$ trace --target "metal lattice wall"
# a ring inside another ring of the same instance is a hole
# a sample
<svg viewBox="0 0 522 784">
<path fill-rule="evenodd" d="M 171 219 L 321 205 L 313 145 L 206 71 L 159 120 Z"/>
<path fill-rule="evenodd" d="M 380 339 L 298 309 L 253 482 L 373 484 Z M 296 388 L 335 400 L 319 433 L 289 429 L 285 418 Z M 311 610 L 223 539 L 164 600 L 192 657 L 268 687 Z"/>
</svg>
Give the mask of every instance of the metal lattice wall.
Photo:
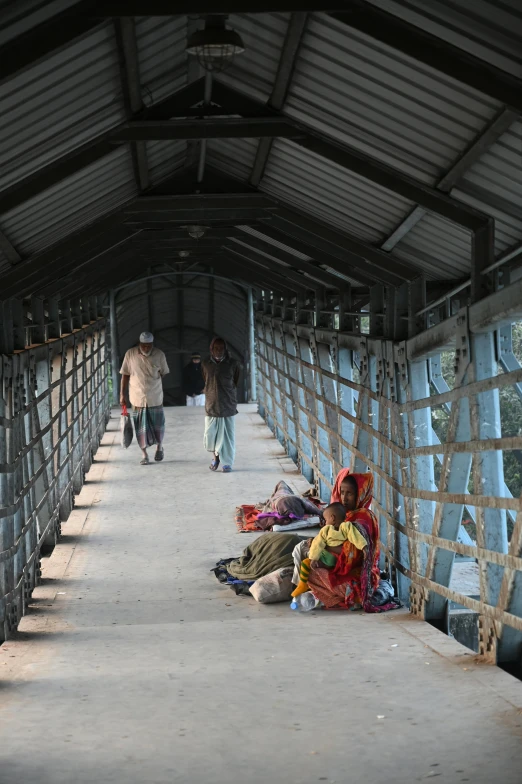
<svg viewBox="0 0 522 784">
<path fill-rule="evenodd" d="M 507 328 L 489 323 L 482 305 L 463 308 L 448 322 L 402 342 L 398 342 L 295 322 L 312 320 L 306 313 L 295 314 L 275 301 L 262 303 L 257 314 L 258 388 L 261 415 L 323 499 L 329 498 L 336 472 L 345 465 L 356 471 L 373 471 L 375 480 L 374 509 L 380 521 L 382 567 L 387 566 L 396 578 L 399 593 L 414 614 L 431 621 L 443 618 L 449 600 L 479 615 L 479 651 L 485 659 L 520 663 L 522 655 L 522 500 L 511 496 L 504 483 L 502 450 L 521 449 L 522 437 L 501 436 L 499 389 L 522 381 L 521 365 L 498 374 L 497 342 Z M 480 595 L 474 597 L 449 588 L 456 553 L 478 559 Z M 454 389 L 449 389 L 440 376 L 440 350 L 454 351 L 456 374 Z M 449 412 L 447 439 L 441 445 L 432 428 L 432 407 L 444 405 Z M 477 542 L 460 535 L 464 508 L 475 517 Z M 508 540 L 508 514 L 515 524 Z"/>
<path fill-rule="evenodd" d="M 105 319 L 98 319 L 72 333 L 43 344 L 0 357 L 0 642 L 17 627 L 39 578 L 41 548 L 54 546 L 61 533 L 61 523 L 69 517 L 74 504 L 74 496 L 80 492 L 110 416 L 105 333 Z"/>
</svg>

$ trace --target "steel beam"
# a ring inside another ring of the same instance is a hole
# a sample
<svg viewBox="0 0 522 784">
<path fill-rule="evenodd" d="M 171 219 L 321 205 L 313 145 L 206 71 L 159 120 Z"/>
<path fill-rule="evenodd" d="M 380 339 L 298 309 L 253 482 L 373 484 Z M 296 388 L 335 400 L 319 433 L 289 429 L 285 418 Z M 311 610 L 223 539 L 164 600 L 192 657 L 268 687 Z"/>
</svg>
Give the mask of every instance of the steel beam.
<svg viewBox="0 0 522 784">
<path fill-rule="evenodd" d="M 364 277 L 364 282 L 369 282 L 369 275 L 379 282 L 398 286 L 405 280 L 410 280 L 418 275 L 418 271 L 375 248 L 367 245 L 353 237 L 340 232 L 312 218 L 287 209 L 282 209 L 272 222 L 273 226 L 293 238 L 300 239 L 310 248 L 315 248 L 345 263 L 339 271 L 363 282 L 356 270 L 360 269 Z M 293 245 L 287 236 L 286 244 Z M 346 268 L 350 264 L 352 268 Z"/>
<path fill-rule="evenodd" d="M 412 24 L 363 0 L 348 0 L 343 10 L 331 13 L 332 17 L 354 29 L 384 44 L 414 60 L 424 64 L 484 94 L 509 107 L 518 113 L 522 114 L 522 84 L 521 80 L 438 37 L 424 31 Z"/>
<path fill-rule="evenodd" d="M 232 253 L 236 257 L 249 263 L 261 265 L 287 280 L 289 284 L 293 283 L 306 290 L 313 290 L 317 291 L 322 285 L 316 281 L 306 277 L 302 274 L 293 270 L 292 268 L 286 267 L 280 263 L 256 252 L 256 251 L 240 245 L 234 246 L 228 245 L 223 248 L 226 254 Z"/>
<path fill-rule="evenodd" d="M 181 209 L 167 216 L 165 212 L 149 211 L 143 209 L 139 212 L 133 212 L 124 214 L 125 225 L 139 228 L 143 224 L 168 224 L 173 226 L 177 224 L 181 226 L 193 223 L 203 222 L 207 225 L 211 223 L 228 223 L 236 226 L 242 223 L 248 225 L 253 222 L 257 223 L 261 219 L 270 220 L 271 212 L 257 208 L 251 209 L 239 206 L 220 209 L 208 209 L 204 211 L 195 211 L 190 208 L 185 210 Z"/>
<path fill-rule="evenodd" d="M 291 81 L 302 38 L 308 21 L 308 14 L 304 12 L 295 12 L 291 16 L 280 57 L 278 68 L 271 95 L 267 103 L 268 108 L 278 111 L 282 111 Z M 255 160 L 250 178 L 250 183 L 257 187 L 262 180 L 274 140 L 270 138 L 262 138 L 259 142 Z"/>
<path fill-rule="evenodd" d="M 343 279 L 323 269 L 314 263 L 312 259 L 306 261 L 293 254 L 284 251 L 269 242 L 249 233 L 240 231 L 235 237 L 235 240 L 252 248 L 262 253 L 271 255 L 274 258 L 313 277 L 324 285 L 338 288 L 346 284 Z"/>
<path fill-rule="evenodd" d="M 10 263 L 15 264 L 21 261 L 21 256 L 6 236 L 1 230 L 0 232 L 0 251 Z"/>
<path fill-rule="evenodd" d="M 257 285 L 264 290 L 275 291 L 280 291 L 294 296 L 295 288 L 292 283 L 280 278 L 265 268 L 254 265 L 247 266 L 237 262 L 231 258 L 213 261 L 215 269 L 227 272 L 230 279 L 233 282 L 235 278 L 242 280 L 248 284 L 253 285 Z"/>
<path fill-rule="evenodd" d="M 159 140 L 233 138 L 285 138 L 298 140 L 306 134 L 292 121 L 276 115 L 256 118 L 216 118 L 210 117 L 191 119 L 182 119 L 158 121 L 148 120 L 136 120 L 126 124 L 110 134 L 112 142 L 119 143 L 133 141 Z"/>
<path fill-rule="evenodd" d="M 277 209 L 277 204 L 270 198 L 262 194 L 253 192 L 233 194 L 190 194 L 155 196 L 142 196 L 130 204 L 124 211 L 126 215 L 138 212 L 165 212 L 171 214 L 175 217 L 178 211 L 184 212 L 192 210 L 196 213 L 204 213 L 198 217 L 203 220 L 207 211 L 225 211 L 229 209 L 248 209 L 273 210 Z"/>
<path fill-rule="evenodd" d="M 129 119 L 140 112 L 143 108 L 139 62 L 135 22 L 134 18 L 127 17 L 122 19 L 115 19 L 114 23 L 120 63 L 122 88 L 127 117 Z M 134 141 L 131 146 L 136 183 L 140 191 L 146 190 L 150 183 L 145 141 Z"/>
<path fill-rule="evenodd" d="M 283 0 L 279 3 L 275 0 L 255 0 L 250 4 L 244 0 L 196 0 L 195 4 L 186 0 L 178 0 L 175 9 L 176 13 L 186 15 L 199 14 L 203 15 L 243 13 L 280 13 L 298 11 L 322 11 L 317 0 Z M 100 17 L 114 17 L 137 16 L 165 16 L 172 15 L 173 6 L 168 0 L 108 0 L 102 4 L 86 4 L 83 13 L 88 14 L 96 13 Z M 341 0 L 336 0 L 328 4 L 330 8 L 343 10 L 347 4 Z"/>
<path fill-rule="evenodd" d="M 45 58 L 65 48 L 78 39 L 87 35 L 102 23 L 101 19 L 90 16 L 71 13 L 74 9 L 69 9 L 22 34 L 0 47 L 0 83 L 12 77 L 17 73 L 33 66 Z M 83 10 L 87 11 L 87 5 L 82 5 Z"/>
<path fill-rule="evenodd" d="M 239 263 L 244 263 L 248 269 L 261 269 L 268 279 L 283 285 L 288 289 L 296 290 L 301 289 L 305 291 L 317 289 L 319 285 L 312 281 L 308 281 L 305 277 L 291 271 L 283 268 L 278 264 L 262 257 L 264 261 L 259 261 L 254 252 L 248 254 L 239 252 L 226 246 L 225 251 L 227 260 L 232 257 Z"/>
<path fill-rule="evenodd" d="M 84 168 L 94 163 L 115 151 L 117 144 L 110 140 L 113 131 L 108 131 L 100 135 L 45 166 L 30 174 L 0 192 L 0 213 L 8 211 Z M 176 92 L 146 110 L 146 116 L 149 121 L 158 121 L 167 120 L 180 111 L 185 116 L 189 110 L 190 103 L 196 100 L 199 87 L 199 82 Z"/>
<path fill-rule="evenodd" d="M 485 128 L 468 146 L 455 162 L 448 172 L 438 181 L 436 188 L 448 194 L 464 175 L 497 140 L 506 132 L 516 119 L 516 114 L 512 111 L 503 107 Z M 381 246 L 383 251 L 391 251 L 421 219 L 426 214 L 427 210 L 420 206 L 416 206 L 412 212 L 403 220 Z"/>
</svg>

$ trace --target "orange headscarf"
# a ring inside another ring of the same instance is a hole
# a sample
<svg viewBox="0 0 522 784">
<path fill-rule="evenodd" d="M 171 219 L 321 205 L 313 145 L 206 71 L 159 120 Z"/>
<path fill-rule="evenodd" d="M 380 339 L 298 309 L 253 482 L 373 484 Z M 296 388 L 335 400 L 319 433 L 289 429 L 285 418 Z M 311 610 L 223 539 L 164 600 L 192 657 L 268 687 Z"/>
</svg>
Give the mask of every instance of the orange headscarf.
<svg viewBox="0 0 522 784">
<path fill-rule="evenodd" d="M 361 509 L 369 509 L 373 499 L 373 490 L 374 482 L 372 473 L 351 473 L 349 468 L 345 468 L 338 473 L 331 496 L 330 503 L 341 502 L 340 491 L 341 485 L 349 475 L 355 481 L 357 488 L 357 500 L 355 512 Z M 348 515 L 354 513 L 350 512 Z"/>
<path fill-rule="evenodd" d="M 342 483 L 350 473 L 350 469 L 344 467 L 338 474 L 336 478 L 333 490 L 331 496 L 330 503 L 337 503 L 341 501 L 340 496 L 340 488 Z"/>
</svg>

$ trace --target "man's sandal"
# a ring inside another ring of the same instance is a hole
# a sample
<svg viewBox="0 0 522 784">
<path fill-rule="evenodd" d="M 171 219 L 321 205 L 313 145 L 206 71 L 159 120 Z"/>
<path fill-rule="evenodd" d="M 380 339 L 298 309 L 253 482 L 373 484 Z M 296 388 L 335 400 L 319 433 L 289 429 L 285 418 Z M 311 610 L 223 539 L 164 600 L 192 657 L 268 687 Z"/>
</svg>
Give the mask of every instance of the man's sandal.
<svg viewBox="0 0 522 784">
<path fill-rule="evenodd" d="M 163 449 L 160 449 L 156 451 L 155 455 L 154 460 L 158 462 L 162 461 L 164 458 L 164 453 Z"/>
<path fill-rule="evenodd" d="M 224 465 L 222 469 L 223 474 L 224 473 L 228 473 L 232 472 L 232 467 L 229 465 Z"/>
<path fill-rule="evenodd" d="M 140 465 L 148 465 L 150 462 L 148 457 L 145 457 L 140 461 Z"/>
<path fill-rule="evenodd" d="M 218 468 L 220 463 L 220 460 L 219 456 L 215 455 L 214 459 L 211 463 L 209 467 L 211 471 L 217 471 Z"/>
</svg>

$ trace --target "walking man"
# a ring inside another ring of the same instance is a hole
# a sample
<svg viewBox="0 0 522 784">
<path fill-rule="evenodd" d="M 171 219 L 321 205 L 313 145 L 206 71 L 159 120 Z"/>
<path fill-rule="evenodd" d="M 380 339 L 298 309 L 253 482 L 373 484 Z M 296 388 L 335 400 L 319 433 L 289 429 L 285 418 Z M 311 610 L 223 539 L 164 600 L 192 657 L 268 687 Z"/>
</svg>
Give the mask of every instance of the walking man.
<svg viewBox="0 0 522 784">
<path fill-rule="evenodd" d="M 120 398 L 120 405 L 126 405 L 126 397 L 128 392 L 133 411 L 134 426 L 137 441 L 142 451 L 141 465 L 150 464 L 146 449 L 156 443 L 155 461 L 162 461 L 164 457 L 163 444 L 165 428 L 162 379 L 169 371 L 164 352 L 153 346 L 154 337 L 150 332 L 142 332 L 139 339 L 139 344 L 126 352 L 120 372 L 122 376 Z"/>
<path fill-rule="evenodd" d="M 205 395 L 203 392 L 205 386 L 205 382 L 202 371 L 201 356 L 199 353 L 193 353 L 191 360 L 184 368 L 183 373 L 183 382 L 184 392 L 186 396 L 186 406 L 205 406 Z"/>
<path fill-rule="evenodd" d="M 232 358 L 228 352 L 226 343 L 222 338 L 216 337 L 210 345 L 210 356 L 202 364 L 203 374 L 205 381 L 206 409 L 204 444 L 206 450 L 213 453 L 214 457 L 210 465 L 211 471 L 216 471 L 221 463 L 223 472 L 227 473 L 232 471 L 235 455 L 235 417 L 237 413 L 237 387 L 239 379 L 240 367 L 238 361 Z"/>
</svg>

